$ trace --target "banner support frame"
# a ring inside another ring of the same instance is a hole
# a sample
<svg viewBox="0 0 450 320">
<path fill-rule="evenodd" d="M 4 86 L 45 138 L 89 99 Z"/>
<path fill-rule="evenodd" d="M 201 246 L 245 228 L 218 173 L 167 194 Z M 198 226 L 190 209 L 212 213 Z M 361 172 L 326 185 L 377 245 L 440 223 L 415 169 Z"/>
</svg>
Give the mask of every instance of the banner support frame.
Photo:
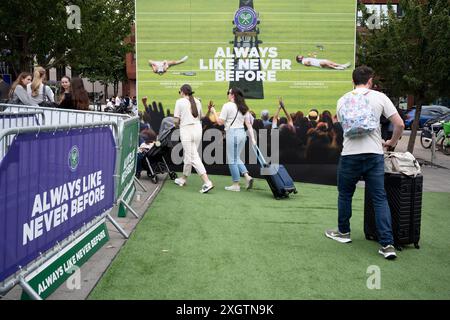
<svg viewBox="0 0 450 320">
<path fill-rule="evenodd" d="M 147 192 L 147 190 L 143 184 L 139 181 L 140 180 L 136 178 L 136 177 L 135 175 L 134 180 L 141 188 L 142 188 L 144 192 Z"/>
<path fill-rule="evenodd" d="M 106 217 L 113 225 L 122 236 L 126 239 L 130 238 L 129 237 L 129 236 L 123 228 L 113 219 L 109 213 L 106 216 Z"/>
</svg>

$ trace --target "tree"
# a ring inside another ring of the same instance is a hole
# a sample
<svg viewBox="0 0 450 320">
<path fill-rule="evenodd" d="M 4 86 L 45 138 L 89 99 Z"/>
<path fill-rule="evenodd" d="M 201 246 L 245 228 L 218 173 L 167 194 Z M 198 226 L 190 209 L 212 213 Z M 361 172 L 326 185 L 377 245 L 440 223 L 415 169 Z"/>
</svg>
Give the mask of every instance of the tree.
<svg viewBox="0 0 450 320">
<path fill-rule="evenodd" d="M 62 0 L 42 0 L 38 1 L 26 0 L 9 0 L 1 2 L 0 11 L 0 46 L 3 60 L 11 65 L 16 75 L 22 71 L 30 71 L 35 61 L 47 69 L 54 67 L 70 65 L 83 75 L 87 75 L 92 80 L 98 80 L 112 78 L 124 79 L 117 74 L 117 64 L 120 64 L 119 69 L 124 67 L 125 54 L 133 50 L 132 46 L 124 43 L 124 39 L 130 34 L 134 15 L 134 2 L 127 0 L 97 0 L 93 1 L 77 0 L 68 1 Z M 81 16 L 81 30 L 69 29 L 67 23 L 69 17 L 65 7 L 69 5 L 79 5 Z M 108 69 L 104 64 L 110 64 Z"/>
<path fill-rule="evenodd" d="M 380 29 L 369 30 L 367 35 L 361 43 L 359 50 L 359 61 L 374 68 L 379 77 L 378 81 L 381 87 L 388 89 L 391 96 L 398 98 L 407 95 L 413 95 L 416 107 L 416 111 L 408 146 L 408 152 L 413 152 L 419 121 L 422 106 L 431 103 L 440 97 L 450 97 L 450 57 L 448 53 L 450 49 L 450 0 L 401 0 L 400 3 L 403 13 L 402 17 L 397 17 L 391 9 L 386 24 L 382 24 Z"/>
</svg>

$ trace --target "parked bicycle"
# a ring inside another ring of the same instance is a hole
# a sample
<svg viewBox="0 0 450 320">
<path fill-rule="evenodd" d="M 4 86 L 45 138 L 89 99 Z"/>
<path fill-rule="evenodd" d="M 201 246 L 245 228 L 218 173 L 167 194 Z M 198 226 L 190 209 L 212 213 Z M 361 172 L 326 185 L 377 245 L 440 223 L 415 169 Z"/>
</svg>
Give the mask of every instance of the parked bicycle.
<svg viewBox="0 0 450 320">
<path fill-rule="evenodd" d="M 426 149 L 431 148 L 432 144 L 432 135 L 434 131 L 436 138 L 436 144 L 437 148 L 443 151 L 443 153 L 447 154 L 450 152 L 448 144 L 449 143 L 448 134 L 444 128 L 446 126 L 448 132 L 448 128 L 450 121 L 450 113 L 440 117 L 426 122 L 421 132 L 420 140 L 422 147 Z"/>
</svg>

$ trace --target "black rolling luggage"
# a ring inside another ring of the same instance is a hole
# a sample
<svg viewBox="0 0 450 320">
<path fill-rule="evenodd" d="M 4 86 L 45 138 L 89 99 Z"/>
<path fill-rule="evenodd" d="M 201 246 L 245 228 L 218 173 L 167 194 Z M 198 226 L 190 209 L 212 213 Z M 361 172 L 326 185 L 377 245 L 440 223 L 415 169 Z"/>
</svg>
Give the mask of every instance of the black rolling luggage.
<svg viewBox="0 0 450 320">
<path fill-rule="evenodd" d="M 293 181 L 289 174 L 283 165 L 278 165 L 277 169 L 274 164 L 269 165 L 265 160 L 261 152 L 257 146 L 254 146 L 254 150 L 261 168 L 266 169 L 268 174 L 264 175 L 265 178 L 269 185 L 274 196 L 277 200 L 283 198 L 288 198 L 290 193 L 297 193 L 297 191 Z"/>
<path fill-rule="evenodd" d="M 392 226 L 393 230 L 394 244 L 397 249 L 401 249 L 402 245 L 413 244 L 418 250 L 419 246 L 421 219 L 423 176 L 420 174 L 414 177 L 405 175 L 400 173 L 385 173 L 385 188 L 392 218 Z M 366 239 L 371 240 L 377 240 L 375 224 L 375 216 L 372 202 L 366 187 L 365 194 L 364 219 L 364 231 Z"/>
</svg>

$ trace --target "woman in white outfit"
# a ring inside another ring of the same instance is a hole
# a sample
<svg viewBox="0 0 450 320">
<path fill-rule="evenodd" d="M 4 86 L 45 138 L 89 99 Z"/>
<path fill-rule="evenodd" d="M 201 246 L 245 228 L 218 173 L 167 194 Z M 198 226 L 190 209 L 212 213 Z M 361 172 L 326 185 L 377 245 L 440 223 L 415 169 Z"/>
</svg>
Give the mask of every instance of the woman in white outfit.
<svg viewBox="0 0 450 320">
<path fill-rule="evenodd" d="M 174 113 L 175 121 L 175 125 L 180 126 L 180 138 L 182 143 L 184 154 L 184 160 L 183 177 L 175 179 L 175 183 L 180 186 L 184 186 L 191 172 L 193 167 L 203 180 L 204 183 L 200 191 L 202 193 L 206 193 L 214 187 L 212 182 L 208 178 L 205 168 L 199 155 L 198 151 L 202 138 L 201 114 L 202 108 L 200 101 L 192 96 L 194 93 L 190 85 L 185 84 L 180 89 L 179 93 L 181 98 L 176 101 Z"/>
<path fill-rule="evenodd" d="M 252 143 L 256 145 L 256 141 L 254 137 L 253 128 L 251 122 L 251 117 L 248 106 L 246 104 L 242 90 L 238 88 L 233 88 L 228 90 L 227 94 L 229 102 L 225 103 L 221 111 L 220 116 L 216 114 L 216 110 L 212 106 L 211 111 L 215 116 L 219 125 L 225 125 L 226 135 L 226 146 L 227 160 L 232 177 L 233 185 L 225 187 L 225 190 L 240 192 L 240 175 L 244 176 L 246 180 L 246 190 L 251 189 L 253 185 L 253 178 L 249 175 L 246 167 L 240 157 L 241 152 L 245 145 L 247 136 L 244 125 L 248 128 L 248 132 Z"/>
</svg>

